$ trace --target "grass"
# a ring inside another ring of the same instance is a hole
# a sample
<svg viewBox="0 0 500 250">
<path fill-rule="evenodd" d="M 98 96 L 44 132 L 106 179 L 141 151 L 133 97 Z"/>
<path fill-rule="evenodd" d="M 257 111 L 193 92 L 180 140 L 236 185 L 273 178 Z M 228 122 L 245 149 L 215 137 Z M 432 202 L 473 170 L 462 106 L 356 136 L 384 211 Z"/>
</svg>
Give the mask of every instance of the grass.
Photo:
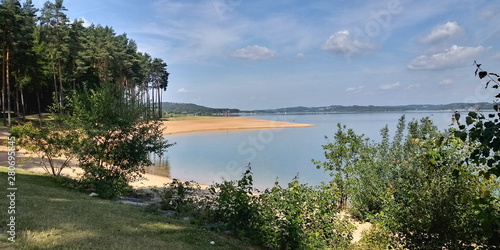
<svg viewBox="0 0 500 250">
<path fill-rule="evenodd" d="M 178 250 L 187 249 L 257 249 L 228 236 L 196 227 L 188 223 L 156 214 L 148 213 L 144 209 L 107 200 L 90 197 L 86 194 L 62 187 L 50 176 L 44 176 L 16 169 L 16 185 L 18 190 L 16 194 L 16 243 L 9 243 L 3 234 L 0 240 L 0 249 L 174 249 Z M 3 194 L 0 198 L 0 227 L 5 234 L 5 226 L 8 222 L 6 201 L 7 197 Z M 7 187 L 7 167 L 0 167 L 0 184 L 4 194 Z M 209 244 L 213 240 L 215 244 Z"/>
</svg>

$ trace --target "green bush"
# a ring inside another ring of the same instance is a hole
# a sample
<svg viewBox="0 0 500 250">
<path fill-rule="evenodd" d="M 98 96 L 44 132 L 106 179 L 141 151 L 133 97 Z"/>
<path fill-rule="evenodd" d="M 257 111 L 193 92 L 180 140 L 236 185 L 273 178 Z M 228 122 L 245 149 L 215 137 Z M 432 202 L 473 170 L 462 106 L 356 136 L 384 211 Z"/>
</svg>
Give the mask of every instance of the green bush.
<svg viewBox="0 0 500 250">
<path fill-rule="evenodd" d="M 259 222 L 258 212 L 259 208 L 258 196 L 254 196 L 253 179 L 250 167 L 249 165 L 248 168 L 245 172 L 240 180 L 234 181 L 225 181 L 212 185 L 210 189 L 211 195 L 213 199 L 211 214 L 212 223 L 213 222 L 222 224 L 225 230 L 229 230 L 239 236 L 243 236 L 249 238 L 255 238 L 258 231 L 257 226 Z"/>
<path fill-rule="evenodd" d="M 267 189 L 262 193 L 257 193 L 253 186 L 253 179 L 250 166 L 245 172 L 240 180 L 232 181 L 226 181 L 212 185 L 210 189 L 210 195 L 194 200 L 195 206 L 189 206 L 196 221 L 202 222 L 207 226 L 221 231 L 230 232 L 238 237 L 249 240 L 255 243 L 271 249 L 316 249 L 320 248 L 339 249 L 344 249 L 349 246 L 352 236 L 353 226 L 344 217 L 339 215 L 338 203 L 340 195 L 339 190 L 333 185 L 325 185 L 317 187 L 310 187 L 303 184 L 299 184 L 297 179 L 288 184 L 288 188 L 283 188 L 277 185 L 271 189 Z M 179 191 L 185 193 L 184 184 L 177 182 L 163 191 L 164 198 L 164 204 L 192 204 L 187 196 L 178 195 Z M 172 209 L 177 206 L 169 205 Z"/>
<path fill-rule="evenodd" d="M 325 185 L 317 187 L 311 187 L 304 184 L 299 184 L 298 180 L 296 179 L 289 183 L 287 188 L 283 188 L 277 185 L 260 196 L 261 207 L 260 212 L 262 224 L 260 226 L 262 240 L 265 246 L 275 249 L 344 249 L 349 245 L 352 238 L 353 225 L 348 222 L 348 220 L 339 215 L 339 206 L 340 191 L 333 185 Z"/>
<path fill-rule="evenodd" d="M 328 171 L 342 170 L 342 178 L 338 178 L 339 173 L 333 173 L 335 183 L 344 190 L 351 213 L 360 218 L 380 223 L 395 236 L 400 245 L 412 249 L 462 248 L 474 245 L 493 246 L 496 221 L 500 210 L 497 202 L 477 202 L 478 198 L 499 193 L 498 180 L 482 177 L 474 166 L 465 164 L 463 160 L 469 155 L 472 148 L 448 132 L 439 132 L 428 118 L 406 124 L 404 117 L 401 117 L 393 141 L 389 140 L 387 127 L 382 130 L 382 141 L 378 143 L 370 142 L 339 125 L 339 130 L 336 134 L 334 142 L 324 146 L 328 162 L 318 164 Z M 489 218 L 493 221 L 486 225 L 484 218 Z M 478 211 L 483 211 L 483 219 L 478 215 Z M 480 210 L 477 206 L 484 206 Z"/>
<path fill-rule="evenodd" d="M 81 181 L 82 188 L 98 193 L 101 198 L 113 198 L 130 190 L 129 183 L 141 179 L 146 167 L 152 164 L 149 157 L 151 153 L 163 154 L 164 150 L 172 145 L 167 143 L 163 138 L 160 122 L 147 120 L 143 118 L 145 107 L 139 104 L 135 95 L 112 83 L 106 83 L 94 89 L 83 88 L 80 92 L 73 91 L 69 97 L 63 111 L 54 109 L 55 123 L 66 131 L 77 131 L 80 136 L 71 146 L 72 153 L 76 155 L 80 166 L 84 171 Z"/>
<path fill-rule="evenodd" d="M 172 210 L 177 212 L 181 214 L 192 214 L 192 212 L 197 210 L 198 207 L 201 202 L 200 198 L 201 192 L 201 188 L 199 184 L 194 182 L 182 181 L 177 179 L 173 179 L 171 183 L 165 184 L 162 189 L 155 189 L 151 190 L 161 199 L 160 209 L 165 210 Z"/>
<path fill-rule="evenodd" d="M 73 147 L 79 139 L 79 135 L 78 131 L 63 131 L 44 127 L 42 128 L 36 127 L 30 122 L 23 125 L 19 125 L 15 126 L 10 129 L 10 134 L 16 138 L 16 145 L 24 148 L 29 152 L 36 154 L 41 160 L 42 166 L 46 172 L 55 176 L 59 176 L 64 168 L 68 167 L 69 163 L 75 156 L 73 149 Z M 56 164 L 55 158 L 59 157 L 63 157 L 64 158 L 61 164 Z"/>
<path fill-rule="evenodd" d="M 354 249 L 366 249 L 375 250 L 396 249 L 403 249 L 399 244 L 398 246 L 398 241 L 392 233 L 388 230 L 378 224 L 374 224 L 369 230 L 363 231 L 362 236 L 359 242 L 358 242 L 351 247 Z"/>
</svg>

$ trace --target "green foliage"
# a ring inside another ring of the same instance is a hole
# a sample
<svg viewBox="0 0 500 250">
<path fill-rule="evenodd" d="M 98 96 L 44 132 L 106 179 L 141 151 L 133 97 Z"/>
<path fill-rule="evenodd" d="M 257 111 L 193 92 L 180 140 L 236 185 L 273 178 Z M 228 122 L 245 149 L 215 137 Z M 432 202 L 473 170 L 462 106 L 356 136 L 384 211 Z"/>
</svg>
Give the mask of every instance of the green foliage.
<svg viewBox="0 0 500 250">
<path fill-rule="evenodd" d="M 17 137 L 16 145 L 20 146 L 33 153 L 39 156 L 41 160 L 42 166 L 48 173 L 56 176 L 60 175 L 62 170 L 67 167 L 69 163 L 75 156 L 73 152 L 73 147 L 79 139 L 79 133 L 76 131 L 63 131 L 51 130 L 47 128 L 41 128 L 35 127 L 30 121 L 24 125 L 13 126 L 10 131 L 11 136 Z M 54 160 L 59 157 L 64 157 L 63 161 L 59 166 Z M 48 161 L 49 165 L 48 167 L 46 161 Z"/>
<path fill-rule="evenodd" d="M 129 190 L 128 183 L 134 181 L 139 180 L 144 172 L 144 168 L 152 164 L 149 158 L 150 153 L 162 154 L 167 147 L 172 146 L 163 139 L 161 127 L 158 121 L 142 120 L 143 108 L 137 105 L 135 97 L 120 88 L 115 88 L 110 84 L 104 85 L 95 90 L 84 89 L 81 93 L 76 92 L 69 98 L 63 114 L 57 116 L 56 121 L 70 130 L 74 130 L 80 132 L 81 140 L 73 148 L 78 158 L 79 164 L 83 169 L 82 184 L 105 198 L 112 198 Z"/>
<path fill-rule="evenodd" d="M 461 143 L 455 138 L 449 138 L 445 141 L 441 142 L 439 138 L 409 138 L 413 145 L 412 150 L 414 154 L 408 158 L 408 163 L 395 169 L 394 177 L 387 188 L 388 195 L 384 201 L 383 209 L 377 216 L 392 232 L 398 235 L 405 246 L 414 249 L 445 248 L 461 248 L 468 245 L 482 242 L 481 235 L 471 200 L 478 192 L 482 185 L 478 177 L 472 174 L 466 166 L 461 164 L 461 160 L 464 156 Z M 460 173 L 458 179 L 454 174 L 457 170 Z"/>
<path fill-rule="evenodd" d="M 366 249 L 375 250 L 396 249 L 403 249 L 396 243 L 398 242 L 395 236 L 388 230 L 378 224 L 374 224 L 369 230 L 363 231 L 361 240 L 356 243 L 353 249 Z"/>
<path fill-rule="evenodd" d="M 381 130 L 382 139 L 381 143 L 369 142 L 341 125 L 335 137 L 340 139 L 324 146 L 328 162 L 320 164 L 327 170 L 341 171 L 343 178 L 335 178 L 334 183 L 345 190 L 350 212 L 360 218 L 380 223 L 393 235 L 397 235 L 398 244 L 412 249 L 461 248 L 475 244 L 491 246 L 495 231 L 488 227 L 495 223 L 486 224 L 484 220 L 478 219 L 476 206 L 473 201 L 488 192 L 498 193 L 498 186 L 493 179 L 484 178 L 473 168 L 463 163 L 463 159 L 469 154 L 471 149 L 459 139 L 445 132 L 439 132 L 428 118 L 409 122 L 407 126 L 403 115 L 400 121 L 392 142 L 389 138 L 387 127 Z M 498 203 L 490 203 L 486 218 L 498 218 Z M 330 166 L 340 166 L 335 169 Z"/>
<path fill-rule="evenodd" d="M 261 231 L 261 237 L 266 246 L 275 249 L 344 249 L 349 245 L 352 238 L 353 225 L 348 222 L 348 220 L 339 215 L 338 203 L 340 195 L 339 190 L 333 185 L 325 185 L 317 187 L 312 187 L 299 183 L 297 178 L 290 183 L 287 188 L 283 188 L 277 185 L 260 196 L 261 209 L 260 214 L 262 218 Z"/>
<path fill-rule="evenodd" d="M 0 48 L 1 52 L 3 81 L 2 100 L 6 105 L 5 110 L 9 116 L 15 107 L 17 114 L 36 111 L 40 114 L 40 124 L 42 124 L 41 113 L 55 102 L 61 109 L 65 104 L 66 96 L 73 90 L 80 90 L 84 83 L 88 83 L 89 88 L 93 88 L 102 83 L 112 82 L 131 91 L 138 91 L 142 97 L 137 101 L 148 105 L 148 111 L 144 110 L 144 115 L 150 117 L 161 115 L 161 93 L 167 89 L 169 74 L 166 69 L 167 65 L 161 58 L 151 58 L 148 54 L 138 52 L 136 43 L 124 34 L 117 35 L 113 28 L 107 26 L 97 25 L 84 26 L 82 20 L 75 20 L 72 24 L 66 15 L 67 10 L 63 0 L 46 1 L 40 10 L 34 8 L 32 0 L 27 0 L 21 5 L 19 0 L 5 0 L 0 2 Z M 10 115 L 7 123 L 4 119 L 4 124 L 10 126 L 11 122 Z M 150 104 L 158 101 L 158 106 Z M 17 105 L 10 105 L 15 100 Z M 38 109 L 34 108 L 37 104 Z"/>
<path fill-rule="evenodd" d="M 210 187 L 211 196 L 214 197 L 212 207 L 212 218 L 213 222 L 224 224 L 225 229 L 233 231 L 237 235 L 252 238 L 255 236 L 257 227 L 259 221 L 258 214 L 258 197 L 253 195 L 253 179 L 250 167 L 249 165 L 248 168 L 245 172 L 240 180 L 234 181 L 224 181 L 221 183 L 217 183 Z"/>
<path fill-rule="evenodd" d="M 488 239 L 490 244 L 500 245 L 500 167 L 500 111 L 497 103 L 500 98 L 500 94 L 497 94 L 493 108 L 493 112 L 486 115 L 481 112 L 469 112 L 465 118 L 465 125 L 460 119 L 461 115 L 457 112 L 454 117 L 454 121 L 458 123 L 458 129 L 453 129 L 454 134 L 464 142 L 470 150 L 468 155 L 464 158 L 464 162 L 474 168 L 474 171 L 483 177 L 482 182 L 490 184 L 489 188 L 485 188 L 475 197 L 473 197 L 475 208 L 478 214 L 477 217 Z M 473 62 L 476 68 L 475 75 L 482 79 L 488 79 L 484 88 L 492 87 L 490 88 L 499 89 L 500 76 L 496 73 L 488 72 L 482 69 L 480 64 Z"/>
<path fill-rule="evenodd" d="M 347 183 L 350 179 L 349 175 L 352 171 L 351 170 L 363 157 L 362 153 L 366 145 L 367 139 L 363 138 L 363 135 L 359 136 L 351 129 L 346 130 L 346 126 L 341 126 L 341 124 L 337 124 L 338 130 L 334 137 L 335 142 L 322 146 L 325 151 L 325 157 L 330 161 L 322 162 L 312 160 L 317 165 L 317 169 L 322 168 L 326 171 L 330 171 L 330 173 L 334 178 L 334 182 L 336 186 L 340 191 L 341 194 L 339 204 L 344 209 L 347 205 Z"/>
<path fill-rule="evenodd" d="M 283 188 L 276 183 L 275 187 L 266 190 L 262 193 L 253 193 L 257 191 L 252 187 L 252 174 L 249 166 L 240 180 L 217 183 L 211 186 L 209 195 L 203 197 L 199 186 L 177 180 L 165 186 L 163 190 L 157 192 L 162 200 L 162 208 L 176 211 L 185 215 L 192 215 L 194 223 L 203 223 L 206 227 L 232 233 L 241 238 L 247 239 L 260 245 L 273 249 L 344 249 L 348 247 L 352 238 L 353 225 L 345 218 L 339 215 L 339 209 L 337 204 L 340 194 L 338 189 L 333 185 L 324 185 L 317 187 L 311 187 L 303 184 L 299 184 L 297 178 Z"/>
<path fill-rule="evenodd" d="M 172 210 L 178 212 L 182 214 L 188 214 L 196 210 L 199 204 L 201 203 L 199 199 L 201 189 L 200 185 L 194 182 L 182 181 L 177 179 L 173 179 L 171 183 L 167 184 L 166 183 L 162 189 L 155 189 L 151 190 L 161 199 L 161 204 L 160 209 L 167 210 Z"/>
</svg>

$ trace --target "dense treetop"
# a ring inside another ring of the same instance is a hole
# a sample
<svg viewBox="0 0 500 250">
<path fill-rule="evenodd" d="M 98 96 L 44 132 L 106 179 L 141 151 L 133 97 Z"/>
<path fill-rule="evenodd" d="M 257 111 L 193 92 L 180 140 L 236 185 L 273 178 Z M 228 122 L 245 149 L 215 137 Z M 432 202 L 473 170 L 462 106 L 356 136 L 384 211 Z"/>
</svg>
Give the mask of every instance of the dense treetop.
<svg viewBox="0 0 500 250">
<path fill-rule="evenodd" d="M 70 21 L 65 12 L 67 11 L 62 0 L 47 1 L 41 9 L 36 9 L 31 0 L 27 0 L 22 3 L 17 0 L 2 0 L 0 4 L 0 41 L 2 72 L 2 108 L 4 116 L 4 124 L 9 125 L 12 111 L 20 118 L 28 112 L 43 112 L 54 102 L 63 107 L 68 93 L 73 90 L 80 91 L 86 84 L 90 89 L 101 84 L 111 84 L 117 88 L 123 88 L 133 93 L 140 95 L 140 101 L 154 108 L 156 101 L 160 111 L 162 90 L 166 90 L 169 74 L 166 69 L 167 65 L 161 58 L 152 58 L 149 54 L 137 51 L 137 44 L 125 34 L 116 34 L 112 27 L 97 25 L 85 26 L 82 20 Z M 157 115 L 161 117 L 161 110 Z"/>
</svg>

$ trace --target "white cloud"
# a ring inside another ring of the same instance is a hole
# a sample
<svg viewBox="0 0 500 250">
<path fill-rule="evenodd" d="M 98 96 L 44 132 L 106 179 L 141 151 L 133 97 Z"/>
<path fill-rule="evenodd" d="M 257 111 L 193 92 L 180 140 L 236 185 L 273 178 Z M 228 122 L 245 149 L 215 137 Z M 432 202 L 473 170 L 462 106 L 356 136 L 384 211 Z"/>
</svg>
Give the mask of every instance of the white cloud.
<svg viewBox="0 0 500 250">
<path fill-rule="evenodd" d="M 181 94 L 185 94 L 190 93 L 192 92 L 190 91 L 185 88 L 181 88 L 177 90 L 177 93 Z"/>
<path fill-rule="evenodd" d="M 90 22 L 86 19 L 82 17 L 83 18 L 78 18 L 80 19 L 78 20 L 84 22 L 81 24 L 85 27 L 90 27 L 92 24 L 92 22 Z"/>
<path fill-rule="evenodd" d="M 442 85 L 446 85 L 444 86 L 450 85 L 454 83 L 453 79 L 449 78 L 446 78 L 442 80 L 442 82 L 441 80 L 439 84 Z"/>
<path fill-rule="evenodd" d="M 341 54 L 349 55 L 363 52 L 365 50 L 372 50 L 376 47 L 372 43 L 360 41 L 353 38 L 348 30 L 342 30 L 330 36 L 328 40 L 322 45 L 322 49 L 331 52 Z"/>
<path fill-rule="evenodd" d="M 447 23 L 434 27 L 429 34 L 421 39 L 422 44 L 423 43 L 437 43 L 445 40 L 451 37 L 464 33 L 464 29 L 456 22 L 447 22 Z"/>
<path fill-rule="evenodd" d="M 380 85 L 379 88 L 383 90 L 388 90 L 395 89 L 401 86 L 402 85 L 398 82 L 390 84 L 388 84 Z"/>
<path fill-rule="evenodd" d="M 415 58 L 409 63 L 408 68 L 412 70 L 436 70 L 456 68 L 463 66 L 463 65 L 472 62 L 476 58 L 482 54 L 487 50 L 484 46 L 472 47 L 463 47 L 454 45 L 447 49 L 445 51 L 430 55 L 422 55 Z"/>
<path fill-rule="evenodd" d="M 489 19 L 491 17 L 495 16 L 497 14 L 498 10 L 492 9 L 487 9 L 479 13 L 479 17 L 483 19 Z"/>
<path fill-rule="evenodd" d="M 492 57 L 492 58 L 496 59 L 500 59 L 500 52 L 495 53 Z"/>
<path fill-rule="evenodd" d="M 269 48 L 257 45 L 252 45 L 254 46 L 248 46 L 244 48 L 239 49 L 235 51 L 231 54 L 233 57 L 252 60 L 267 60 L 276 57 L 277 53 L 277 52 L 274 51 L 269 49 Z"/>
<path fill-rule="evenodd" d="M 360 86 L 356 87 L 350 87 L 345 90 L 345 92 L 353 93 L 355 94 L 363 92 L 363 91 L 365 87 L 366 86 Z"/>
</svg>

